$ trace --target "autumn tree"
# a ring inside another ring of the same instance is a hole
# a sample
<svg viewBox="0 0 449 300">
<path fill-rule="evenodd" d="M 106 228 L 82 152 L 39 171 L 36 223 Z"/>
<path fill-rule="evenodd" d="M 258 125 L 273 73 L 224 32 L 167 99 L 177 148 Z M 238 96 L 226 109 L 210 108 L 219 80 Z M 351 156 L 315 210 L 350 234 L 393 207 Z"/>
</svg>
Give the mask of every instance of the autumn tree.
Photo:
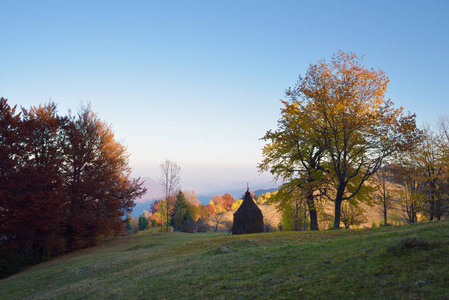
<svg viewBox="0 0 449 300">
<path fill-rule="evenodd" d="M 184 196 L 188 204 L 188 210 L 189 214 L 193 217 L 194 220 L 197 220 L 200 216 L 200 208 L 202 204 L 201 203 L 196 195 L 195 191 L 191 190 L 185 190 L 187 191 L 183 191 Z M 207 214 L 206 212 L 206 216 L 207 218 Z"/>
<path fill-rule="evenodd" d="M 235 200 L 233 196 L 228 193 L 226 193 L 222 196 L 223 202 L 223 209 L 226 210 L 230 210 L 230 209 L 235 202 Z"/>
<path fill-rule="evenodd" d="M 222 211 L 224 207 L 224 201 L 222 196 L 220 195 L 216 195 L 212 197 L 211 200 L 215 205 L 220 207 Z"/>
<path fill-rule="evenodd" d="M 95 242 L 95 237 L 101 234 L 108 235 L 120 232 L 123 221 L 122 217 L 132 210 L 135 204 L 134 199 L 144 194 L 146 190 L 142 186 L 140 179 L 130 179 L 131 170 L 128 164 L 128 156 L 125 146 L 115 140 L 113 132 L 110 126 L 100 120 L 96 114 L 92 111 L 90 106 L 80 108 L 76 116 L 70 116 L 69 121 L 65 127 L 65 146 L 64 150 L 65 162 L 63 169 L 65 177 L 65 189 L 68 199 L 64 208 L 68 212 L 64 221 L 66 232 L 67 243 L 70 250 L 90 245 Z"/>
<path fill-rule="evenodd" d="M 63 188 L 64 177 L 59 170 L 64 161 L 62 150 L 61 128 L 65 119 L 57 115 L 56 104 L 50 103 L 27 109 L 22 108 L 21 114 L 15 114 L 15 107 L 11 108 L 7 103 L 6 99 L 0 98 L 0 222 L 1 250 L 15 251 L 34 262 L 39 262 L 64 251 L 64 246 L 61 225 L 64 212 L 63 208 L 66 198 Z"/>
<path fill-rule="evenodd" d="M 422 183 L 423 191 L 426 196 L 425 199 L 425 203 L 427 207 L 427 211 L 430 220 L 440 220 L 443 215 L 448 212 L 449 206 L 447 187 L 448 187 L 448 170 L 449 164 L 447 160 L 447 150 L 449 147 L 445 138 L 444 132 L 436 132 L 428 126 L 424 130 L 423 139 L 418 148 L 413 154 L 414 160 L 419 164 L 421 172 L 413 175 Z"/>
<path fill-rule="evenodd" d="M 180 189 L 180 167 L 178 167 L 176 163 L 167 160 L 160 165 L 160 169 L 161 175 L 159 179 L 159 182 L 162 188 L 163 192 L 164 199 L 166 204 L 166 216 L 167 222 L 169 219 L 169 213 L 173 197 Z M 167 225 L 167 233 L 168 231 L 168 223 Z"/>
<path fill-rule="evenodd" d="M 270 202 L 270 199 L 274 196 L 275 196 L 277 192 L 275 191 L 273 192 L 268 192 L 260 195 L 256 197 L 256 203 L 259 204 L 264 204 Z"/>
<path fill-rule="evenodd" d="M 418 214 L 422 213 L 423 203 L 422 187 L 422 183 L 414 176 L 419 170 L 416 165 L 411 163 L 407 164 L 400 164 L 394 165 L 394 168 L 392 169 L 395 183 L 401 186 L 400 198 L 398 202 L 401 210 L 405 218 L 408 223 L 414 223 L 418 222 Z"/>
<path fill-rule="evenodd" d="M 202 204 L 201 203 L 199 200 L 198 202 L 198 198 L 194 190 L 184 190 L 183 193 L 188 203 L 194 206 L 198 207 Z"/>
<path fill-rule="evenodd" d="M 306 227 L 309 222 L 307 220 L 307 215 L 308 211 L 304 193 L 302 189 L 297 188 L 291 191 L 283 189 L 280 190 L 274 197 L 270 198 L 268 203 L 274 203 L 278 211 L 282 213 L 281 218 L 281 222 L 282 230 L 287 231 L 295 231 L 306 230 Z"/>
<path fill-rule="evenodd" d="M 209 213 L 208 208 L 206 205 L 201 204 L 198 208 L 198 217 L 202 219 L 203 220 L 207 218 Z"/>
<path fill-rule="evenodd" d="M 342 205 L 341 216 L 341 221 L 344 225 L 347 230 L 351 225 L 358 226 L 365 222 L 367 220 L 364 216 L 364 212 L 365 212 L 361 207 L 357 206 L 349 201 L 345 201 Z"/>
<path fill-rule="evenodd" d="M 238 199 L 231 207 L 231 210 L 236 210 L 240 207 L 243 202 L 243 200 L 242 199 Z"/>
<path fill-rule="evenodd" d="M 134 204 L 134 199 L 145 192 L 139 181 L 130 179 L 130 170 L 125 147 L 114 140 L 113 133 L 109 126 L 99 120 L 89 107 L 80 109 L 78 116 L 61 117 L 57 113 L 56 104 L 52 103 L 32 107 L 28 109 L 23 108 L 19 115 L 15 107 L 9 107 L 6 99 L 0 97 L 0 257 L 6 251 L 15 251 L 36 263 L 51 256 L 90 245 L 96 242 L 98 236 L 121 233 L 124 229 L 125 215 L 130 212 Z"/>
<path fill-rule="evenodd" d="M 316 158 L 317 167 L 311 168 L 314 164 L 303 164 L 307 159 L 294 161 L 296 165 L 291 164 L 290 169 L 296 170 L 294 166 L 301 165 L 299 173 L 308 174 L 293 179 L 306 182 L 299 185 L 307 190 L 309 182 L 314 190 L 314 183 L 321 183 L 324 175 L 333 188 L 334 214 L 334 228 L 340 228 L 341 206 L 342 202 L 354 198 L 359 192 L 367 180 L 381 167 L 385 160 L 404 149 L 411 143 L 415 127 L 415 115 L 403 115 L 403 108 L 394 108 L 392 102 L 384 97 L 389 80 L 381 70 L 367 69 L 361 63 L 361 59 L 352 53 L 340 52 L 334 55 L 329 63 L 323 60 L 309 66 L 304 77 L 300 77 L 295 87 L 287 90 L 288 103 L 284 101 L 286 113 L 282 114 L 280 133 L 276 135 L 268 134 L 263 138 L 270 140 L 275 139 L 276 143 L 272 143 L 264 151 L 264 155 L 270 159 L 262 162 L 262 168 L 268 165 L 270 171 L 292 182 L 293 178 L 288 173 L 288 160 L 303 149 L 312 153 L 304 158 Z M 291 128 L 297 128 L 298 133 L 290 135 Z M 285 146 L 288 142 L 292 145 L 290 151 Z"/>
<path fill-rule="evenodd" d="M 216 210 L 215 206 L 212 200 L 211 200 L 207 206 L 208 212 L 208 216 L 212 216 L 216 214 L 217 213 Z"/>
<path fill-rule="evenodd" d="M 166 204 L 165 200 L 161 199 L 161 200 L 154 201 L 152 205 L 151 206 L 151 212 L 153 213 L 154 217 L 157 221 L 157 225 L 158 223 L 161 227 L 161 233 L 163 230 L 163 226 L 168 222 L 166 218 L 167 217 L 166 212 Z"/>
<path fill-rule="evenodd" d="M 20 251 L 28 255 L 32 254 L 36 257 L 37 261 L 41 261 L 50 255 L 61 252 L 64 247 L 55 241 L 61 240 L 61 224 L 63 216 L 63 208 L 66 198 L 63 186 L 64 178 L 60 168 L 64 162 L 62 141 L 61 137 L 63 124 L 66 120 L 58 116 L 55 102 L 26 109 L 22 108 L 22 118 L 20 130 L 21 149 L 18 156 L 19 163 L 20 185 L 14 200 L 20 206 L 14 220 L 21 223 L 14 226 L 21 231 L 21 242 Z"/>
<path fill-rule="evenodd" d="M 17 157 L 19 153 L 19 147 L 20 143 L 19 138 L 20 115 L 16 113 L 16 106 L 11 107 L 5 98 L 0 98 L 0 236 L 2 236 L 2 242 L 0 242 L 0 250 L 4 251 L 14 247 L 18 242 L 15 238 L 15 227 L 13 223 L 17 213 L 16 210 L 20 204 L 16 206 L 16 186 L 20 177 L 17 168 L 18 164 Z"/>
<path fill-rule="evenodd" d="M 311 230 L 318 230 L 317 197 L 324 193 L 326 186 L 326 182 L 323 176 L 325 169 L 322 164 L 325 151 L 322 140 L 322 135 L 315 133 L 308 123 L 308 116 L 309 110 L 302 108 L 297 101 L 297 98 L 294 92 L 288 91 L 285 95 L 291 99 L 291 103 L 285 101 L 281 101 L 285 107 L 281 109 L 281 117 L 278 123 L 278 129 L 275 131 L 268 131 L 262 139 L 269 143 L 263 147 L 263 161 L 259 165 L 260 171 L 268 171 L 275 175 L 276 180 L 280 179 L 284 182 L 280 189 L 281 193 L 277 194 L 271 201 L 279 204 L 278 208 L 285 207 L 285 202 L 289 202 L 293 199 L 292 196 L 298 187 L 302 190 L 307 204 L 309 213 Z M 295 202 L 299 203 L 303 199 L 296 199 Z M 304 106 L 312 106 L 309 104 L 304 104 Z"/>
</svg>

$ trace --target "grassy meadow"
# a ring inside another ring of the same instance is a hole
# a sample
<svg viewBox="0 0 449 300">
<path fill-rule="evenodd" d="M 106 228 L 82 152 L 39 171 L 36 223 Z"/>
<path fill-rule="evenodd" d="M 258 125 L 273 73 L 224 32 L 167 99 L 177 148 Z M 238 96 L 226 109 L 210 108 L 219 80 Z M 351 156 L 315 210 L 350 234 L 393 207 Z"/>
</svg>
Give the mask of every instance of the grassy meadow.
<svg viewBox="0 0 449 300">
<path fill-rule="evenodd" d="M 224 233 L 189 234 L 183 233 L 160 233 L 149 231 L 139 234 L 111 239 L 98 246 L 72 253 L 32 267 L 0 281 L 0 299 L 242 299 L 301 299 L 305 298 L 328 299 L 449 299 L 449 221 L 441 221 L 399 226 L 353 230 L 332 230 L 316 232 L 282 232 L 236 236 L 229 236 Z"/>
</svg>

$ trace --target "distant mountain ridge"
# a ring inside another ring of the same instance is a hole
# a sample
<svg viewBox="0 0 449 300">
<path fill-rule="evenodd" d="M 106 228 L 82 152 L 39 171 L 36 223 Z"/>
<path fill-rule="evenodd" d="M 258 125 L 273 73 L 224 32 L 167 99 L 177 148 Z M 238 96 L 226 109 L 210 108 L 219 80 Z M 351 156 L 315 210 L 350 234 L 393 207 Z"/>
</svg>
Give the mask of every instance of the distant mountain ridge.
<svg viewBox="0 0 449 300">
<path fill-rule="evenodd" d="M 142 203 L 150 201 L 161 198 L 163 194 L 160 184 L 158 181 L 153 179 L 149 177 L 144 177 L 140 179 L 143 181 L 143 187 L 147 189 L 147 192 L 141 197 L 136 200 L 137 203 Z"/>
<path fill-rule="evenodd" d="M 159 182 L 149 177 L 144 177 L 140 179 L 143 181 L 143 186 L 147 189 L 147 193 L 141 197 L 136 200 L 136 205 L 133 210 L 132 216 L 138 216 L 142 214 L 144 210 L 149 210 L 153 201 L 162 198 L 163 193 Z M 242 198 L 246 190 L 247 183 L 241 182 L 238 182 L 227 185 L 227 189 L 224 187 L 217 187 L 217 192 L 197 195 L 198 199 L 201 203 L 205 205 L 209 204 L 210 199 L 216 195 L 223 195 L 227 193 L 231 194 L 236 200 Z M 273 182 L 266 180 L 253 180 L 253 182 L 258 182 L 253 185 L 258 189 L 253 191 L 256 196 L 270 192 L 276 191 L 279 188 L 266 188 L 270 186 L 273 186 Z"/>
</svg>

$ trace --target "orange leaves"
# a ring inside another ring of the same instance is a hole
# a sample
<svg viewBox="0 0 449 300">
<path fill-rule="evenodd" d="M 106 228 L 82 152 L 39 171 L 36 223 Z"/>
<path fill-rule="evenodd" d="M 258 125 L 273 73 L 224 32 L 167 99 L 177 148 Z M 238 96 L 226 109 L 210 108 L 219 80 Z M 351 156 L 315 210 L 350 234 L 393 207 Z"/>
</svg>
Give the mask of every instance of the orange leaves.
<svg viewBox="0 0 449 300">
<path fill-rule="evenodd" d="M 400 150 L 405 145 L 416 128 L 414 114 L 403 118 L 403 108 L 395 108 L 392 101 L 385 99 L 389 79 L 382 70 L 368 69 L 361 64 L 362 59 L 353 53 L 340 51 L 332 57 L 330 63 L 323 60 L 309 66 L 304 77 L 300 77 L 295 87 L 287 89 L 286 96 L 289 101 L 281 101 L 283 105 L 281 117 L 278 123 L 278 129 L 274 132 L 269 131 L 263 139 L 271 142 L 263 148 L 264 161 L 258 166 L 262 170 L 267 170 L 287 181 L 291 181 L 293 172 L 297 172 L 300 177 L 311 167 L 316 170 L 326 170 L 328 178 L 336 188 L 335 202 L 341 204 L 341 201 L 353 198 L 361 189 L 364 183 L 382 164 L 383 160 Z M 336 215 L 335 226 L 339 226 L 338 212 L 340 208 L 336 206 Z M 316 169 L 321 161 L 314 161 L 318 157 L 326 167 Z"/>
</svg>

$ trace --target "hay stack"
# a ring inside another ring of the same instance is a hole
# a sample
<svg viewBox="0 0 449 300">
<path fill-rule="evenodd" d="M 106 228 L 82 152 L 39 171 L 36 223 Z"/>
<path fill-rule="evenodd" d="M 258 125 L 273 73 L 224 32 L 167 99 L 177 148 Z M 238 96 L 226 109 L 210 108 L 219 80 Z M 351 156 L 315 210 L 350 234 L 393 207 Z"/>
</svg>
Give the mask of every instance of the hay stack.
<svg viewBox="0 0 449 300">
<path fill-rule="evenodd" d="M 197 225 L 192 216 L 190 214 L 189 216 L 185 222 L 183 224 L 181 230 L 181 232 L 194 233 L 195 233 L 199 230 L 197 230 Z"/>
<path fill-rule="evenodd" d="M 200 232 L 207 232 L 208 227 L 200 217 L 197 221 L 197 231 Z"/>
<path fill-rule="evenodd" d="M 234 214 L 234 220 L 233 225 L 231 230 L 233 234 L 238 234 L 257 233 L 264 232 L 264 228 L 263 215 L 261 211 L 252 198 L 248 188 L 242 203 L 240 207 Z"/>
</svg>

